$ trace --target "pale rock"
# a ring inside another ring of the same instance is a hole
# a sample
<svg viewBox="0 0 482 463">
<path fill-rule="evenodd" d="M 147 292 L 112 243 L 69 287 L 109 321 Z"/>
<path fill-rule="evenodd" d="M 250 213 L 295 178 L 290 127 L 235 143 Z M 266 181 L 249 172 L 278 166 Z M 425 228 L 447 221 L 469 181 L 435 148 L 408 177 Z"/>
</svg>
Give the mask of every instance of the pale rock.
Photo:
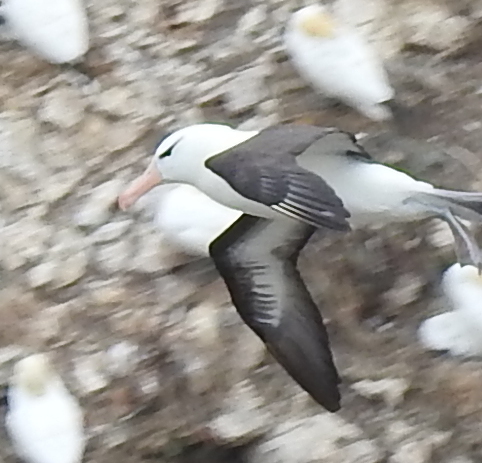
<svg viewBox="0 0 482 463">
<path fill-rule="evenodd" d="M 184 111 L 179 117 L 179 122 L 183 125 L 181 126 L 186 126 L 203 123 L 205 122 L 203 113 L 201 109 L 197 107 L 190 107 Z"/>
<path fill-rule="evenodd" d="M 416 433 L 416 429 L 404 421 L 397 421 L 392 422 L 387 426 L 385 435 L 385 439 L 388 446 L 393 447 L 397 444 L 405 440 Z"/>
<path fill-rule="evenodd" d="M 292 419 L 277 426 L 255 450 L 253 454 L 252 463 L 277 463 L 281 462 L 300 463 L 317 463 L 321 461 L 329 463 L 377 463 L 383 461 L 383 455 L 374 442 L 364 438 L 362 431 L 356 426 L 344 420 L 340 416 L 322 412 L 318 415 L 297 420 Z"/>
<path fill-rule="evenodd" d="M 117 279 L 111 279 L 113 280 L 101 281 L 92 281 L 88 283 L 86 292 L 91 302 L 96 305 L 119 304 L 126 300 L 126 291 L 121 282 Z"/>
<path fill-rule="evenodd" d="M 64 172 L 80 168 L 83 164 L 81 159 L 79 159 L 79 147 L 72 138 L 66 133 L 50 132 L 46 134 L 43 134 L 38 141 L 39 153 L 41 162 L 46 164 L 50 170 L 54 171 L 61 170 Z"/>
<path fill-rule="evenodd" d="M 423 441 L 412 441 L 408 442 L 403 442 L 395 451 L 393 455 L 391 455 L 388 461 L 390 463 L 427 463 L 431 461 L 432 455 L 432 446 Z"/>
<path fill-rule="evenodd" d="M 47 225 L 38 219 L 27 217 L 16 222 L 6 226 L 0 229 L 0 240 L 1 258 L 4 266 L 11 271 L 21 267 L 27 263 L 32 262 L 42 257 L 46 250 L 48 241 L 53 231 L 53 227 Z"/>
<path fill-rule="evenodd" d="M 271 116 L 276 115 L 277 117 L 277 112 L 279 111 L 280 105 L 281 104 L 279 100 L 275 99 L 271 99 L 259 103 L 257 110 L 260 116 L 270 117 Z"/>
<path fill-rule="evenodd" d="M 155 371 L 148 371 L 144 372 L 136 377 L 138 384 L 139 389 L 144 395 L 149 396 L 153 396 L 158 394 L 161 388 L 161 384 L 159 380 L 158 376 Z"/>
<path fill-rule="evenodd" d="M 250 110 L 266 98 L 267 94 L 266 88 L 264 82 L 264 71 L 262 67 L 258 65 L 256 66 L 236 73 L 232 80 L 226 84 L 225 89 L 226 108 L 230 115 L 235 116 Z"/>
<path fill-rule="evenodd" d="M 188 38 L 180 40 L 176 40 L 173 44 L 177 53 L 181 53 L 191 51 L 199 47 L 199 40 L 195 38 Z"/>
<path fill-rule="evenodd" d="M 31 288 L 38 288 L 46 285 L 50 283 L 54 280 L 56 272 L 56 264 L 51 261 L 43 262 L 36 266 L 30 269 L 27 273 L 27 279 L 29 283 Z"/>
<path fill-rule="evenodd" d="M 159 6 L 157 2 L 132 2 L 130 7 L 128 11 L 131 17 L 134 24 L 139 25 L 146 26 L 150 30 L 152 26 L 156 24 L 158 17 L 159 9 L 158 11 Z"/>
<path fill-rule="evenodd" d="M 62 331 L 61 320 L 68 311 L 70 307 L 69 303 L 52 306 L 47 308 L 38 313 L 32 322 L 31 331 L 35 333 L 35 337 L 45 342 L 53 341 L 62 337 Z"/>
<path fill-rule="evenodd" d="M 85 241 L 83 236 L 69 229 L 65 229 L 60 231 L 56 236 L 54 245 L 50 249 L 46 258 L 46 262 L 53 262 L 55 266 L 55 275 L 53 281 L 53 287 L 60 288 L 74 283 L 84 276 L 86 272 L 89 259 Z"/>
<path fill-rule="evenodd" d="M 34 184 L 41 176 L 48 176 L 49 170 L 40 162 L 38 154 L 38 128 L 28 113 L 18 112 L 2 114 L 0 117 L 0 170 L 4 169 L 10 174 L 28 183 Z"/>
<path fill-rule="evenodd" d="M 273 114 L 265 116 L 256 115 L 256 116 L 250 118 L 238 125 L 237 129 L 240 130 L 250 131 L 253 130 L 261 130 L 270 127 L 279 123 L 280 119 L 277 113 L 273 113 Z"/>
<path fill-rule="evenodd" d="M 111 376 L 118 377 L 126 376 L 135 371 L 135 368 L 139 360 L 138 346 L 128 341 L 122 341 L 109 347 L 106 353 L 106 367 Z"/>
<path fill-rule="evenodd" d="M 70 194 L 72 194 L 75 188 L 81 181 L 84 177 L 85 174 L 83 169 L 79 168 L 74 168 L 59 172 L 50 177 L 50 181 L 45 183 L 40 191 L 40 196 L 42 200 L 48 203 L 52 203 L 64 198 Z"/>
<path fill-rule="evenodd" d="M 126 9 L 124 5 L 118 4 L 112 3 L 114 4 L 102 3 L 102 14 L 105 19 L 115 21 L 123 18 L 126 13 Z"/>
<path fill-rule="evenodd" d="M 186 380 L 186 383 L 189 390 L 193 395 L 202 395 L 213 389 L 216 378 L 213 370 L 213 366 L 205 356 L 195 355 L 191 352 L 182 354 L 183 373 Z"/>
<path fill-rule="evenodd" d="M 210 389 L 215 378 L 215 371 L 217 364 L 220 360 L 219 354 L 222 349 L 220 334 L 219 319 L 219 308 L 208 302 L 204 302 L 193 308 L 188 311 L 185 317 L 182 333 L 183 343 L 179 345 L 177 354 L 181 356 L 184 365 L 184 369 L 188 382 L 191 391 L 196 394 L 200 394 Z"/>
<path fill-rule="evenodd" d="M 386 439 L 388 447 L 394 449 L 393 453 L 388 460 L 391 463 L 404 463 L 408 461 L 416 463 L 423 463 L 432 461 L 433 452 L 437 449 L 447 444 L 452 437 L 453 431 L 440 431 L 432 429 L 427 429 L 420 432 L 414 427 L 404 422 L 400 421 L 390 424 L 387 430 Z"/>
<path fill-rule="evenodd" d="M 425 284 L 423 277 L 413 274 L 404 274 L 399 277 L 393 287 L 389 291 L 384 294 L 384 298 L 388 301 L 390 305 L 398 307 L 403 307 L 415 301 L 419 298 Z"/>
<path fill-rule="evenodd" d="M 117 198 L 123 187 L 122 181 L 115 179 L 106 182 L 98 186 L 93 189 L 75 217 L 75 220 L 78 226 L 83 227 L 96 227 L 108 221 L 113 212 L 114 205 L 116 204 Z"/>
<path fill-rule="evenodd" d="M 130 122 L 126 120 L 124 120 L 110 124 L 109 130 L 105 135 L 105 149 L 109 152 L 114 152 L 122 150 L 133 145 L 142 135 L 146 129 L 144 125 L 138 123 Z"/>
<path fill-rule="evenodd" d="M 181 285 L 179 279 L 173 275 L 166 274 L 160 279 L 157 288 L 157 298 L 161 307 L 168 308 L 179 304 L 185 301 L 194 295 L 198 291 L 198 287 L 194 282 L 187 280 L 183 280 Z"/>
<path fill-rule="evenodd" d="M 121 241 L 103 246 L 97 251 L 97 260 L 99 268 L 104 272 L 108 274 L 112 274 L 126 269 L 126 267 L 130 265 L 129 260 L 131 259 L 132 251 L 131 244 L 128 242 L 123 240 Z"/>
<path fill-rule="evenodd" d="M 126 443 L 131 438 L 131 434 L 129 431 L 128 427 L 124 426 L 117 426 L 114 428 L 110 427 L 109 431 L 103 434 L 102 439 L 102 447 L 106 449 L 106 450 L 110 449 L 114 449 Z"/>
<path fill-rule="evenodd" d="M 421 2 L 417 0 L 411 0 L 400 5 L 403 35 L 406 43 L 430 48 L 437 51 L 448 51 L 456 49 L 466 42 L 471 27 L 471 23 L 470 19 L 460 16 L 453 16 L 448 7 L 439 2 Z"/>
<path fill-rule="evenodd" d="M 244 36 L 252 34 L 258 30 L 262 29 L 263 24 L 266 22 L 268 13 L 266 4 L 262 4 L 253 8 L 247 13 L 239 20 L 237 30 L 238 34 Z"/>
<path fill-rule="evenodd" d="M 222 0 L 198 0 L 194 2 L 184 2 L 180 4 L 181 8 L 176 18 L 176 22 L 181 23 L 193 23 L 206 21 L 214 16 L 219 11 L 223 4 Z"/>
<path fill-rule="evenodd" d="M 402 403 L 404 398 L 404 395 L 409 388 L 409 384 L 407 380 L 403 378 L 384 378 L 386 379 L 372 380 L 367 379 L 359 381 L 351 385 L 354 390 L 361 395 L 368 398 L 376 398 L 381 397 L 388 406 L 394 407 Z"/>
<path fill-rule="evenodd" d="M 133 107 L 135 107 L 134 95 L 128 87 L 111 87 L 102 92 L 97 98 L 95 103 L 98 110 L 112 116 L 123 117 L 127 116 L 132 113 Z"/>
<path fill-rule="evenodd" d="M 397 56 L 403 47 L 403 39 L 401 33 L 401 23 L 405 16 L 399 12 L 396 4 L 382 0 L 335 0 L 334 4 L 334 11 L 337 19 L 362 34 L 367 41 L 375 48 L 377 53 L 386 60 Z M 395 16 L 396 20 L 392 20 Z"/>
<path fill-rule="evenodd" d="M 27 183 L 6 170 L 0 168 L 0 197 L 7 211 L 14 211 L 25 208 L 27 206 L 36 204 L 39 198 L 34 192 L 36 189 L 34 184 Z"/>
<path fill-rule="evenodd" d="M 80 96 L 73 88 L 65 87 L 59 87 L 54 89 L 44 97 L 40 106 L 37 114 L 40 121 L 47 123 L 64 130 L 77 126 L 82 120 L 84 116 L 84 105 Z"/>
<path fill-rule="evenodd" d="M 237 354 L 235 359 L 236 363 L 236 369 L 242 374 L 248 374 L 249 371 L 254 369 L 259 366 L 266 356 L 267 350 L 266 345 L 261 340 L 251 329 L 244 325 L 240 325 L 239 330 L 238 328 L 239 333 L 237 341 L 236 352 Z"/>
<path fill-rule="evenodd" d="M 249 442 L 263 434 L 270 424 L 270 417 L 264 408 L 264 404 L 262 399 L 257 392 L 253 384 L 246 380 L 235 385 L 228 393 L 223 402 L 220 415 L 211 421 L 208 426 L 209 430 L 223 443 L 236 444 L 241 444 L 245 442 Z"/>
<path fill-rule="evenodd" d="M 220 308 L 208 302 L 204 302 L 189 310 L 186 316 L 184 329 L 186 334 L 186 338 L 192 345 L 194 351 L 202 353 L 207 353 L 216 352 L 220 346 L 220 329 L 219 312 Z"/>
<path fill-rule="evenodd" d="M 454 238 L 449 225 L 444 221 L 440 219 L 433 219 L 431 225 L 427 235 L 427 239 L 431 245 L 437 248 L 441 248 L 451 246 L 453 246 Z"/>
<path fill-rule="evenodd" d="M 131 221 L 127 220 L 121 220 L 123 221 L 110 222 L 105 224 L 100 227 L 91 235 L 91 239 L 93 243 L 106 243 L 117 239 L 124 235 L 127 231 L 131 224 Z"/>
<path fill-rule="evenodd" d="M 452 459 L 450 463 L 474 463 L 474 461 L 468 457 L 466 456 L 464 456 L 460 455 L 462 456 L 458 456 Z"/>
<path fill-rule="evenodd" d="M 154 273 L 162 271 L 166 271 L 177 265 L 180 262 L 175 258 L 180 255 L 176 253 L 174 248 L 151 226 L 138 237 L 138 248 L 130 263 L 130 270 L 145 273 Z"/>
<path fill-rule="evenodd" d="M 106 388 L 109 383 L 102 369 L 102 365 L 103 363 L 101 357 L 97 353 L 92 355 L 82 357 L 75 359 L 73 372 L 76 379 L 76 384 L 80 392 L 84 395 L 89 395 L 93 393 L 98 392 Z"/>
</svg>

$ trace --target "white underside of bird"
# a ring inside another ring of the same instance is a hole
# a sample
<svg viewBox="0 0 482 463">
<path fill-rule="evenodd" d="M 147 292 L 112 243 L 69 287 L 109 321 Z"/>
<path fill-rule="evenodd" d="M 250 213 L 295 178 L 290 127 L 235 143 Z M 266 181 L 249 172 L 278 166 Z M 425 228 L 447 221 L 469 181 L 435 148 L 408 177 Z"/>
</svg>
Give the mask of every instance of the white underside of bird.
<svg viewBox="0 0 482 463">
<path fill-rule="evenodd" d="M 42 1 L 34 0 L 4 0 L 0 8 L 0 13 L 4 18 L 7 25 L 16 39 L 21 43 L 46 60 L 57 64 L 77 61 L 87 52 L 89 45 L 88 19 L 82 0 L 46 0 Z"/>
<path fill-rule="evenodd" d="M 293 14 L 288 23 L 284 39 L 288 53 L 295 67 L 303 78 L 307 80 L 316 90 L 326 95 L 340 100 L 374 120 L 385 120 L 391 118 L 391 112 L 384 103 L 394 98 L 394 90 L 390 84 L 383 65 L 375 52 L 362 35 L 347 25 L 337 23 L 336 18 L 332 17 L 323 5 L 311 5 Z"/>
<path fill-rule="evenodd" d="M 482 276 L 480 276 L 477 268 L 468 265 L 462 267 L 458 264 L 454 264 L 445 272 L 442 283 L 445 305 L 450 311 L 432 317 L 424 321 L 419 328 L 419 340 L 428 349 L 433 350 L 448 351 L 455 356 L 470 357 L 482 355 Z"/>
<path fill-rule="evenodd" d="M 37 371 L 31 370 L 32 375 L 20 373 L 21 378 L 10 386 L 8 394 L 8 400 L 9 410 L 6 417 L 6 426 L 16 451 L 23 460 L 30 463 L 79 463 L 82 459 L 85 444 L 83 426 L 82 412 L 77 401 L 67 390 L 60 379 L 56 375 L 49 378 L 35 378 Z M 38 394 L 28 390 L 32 383 L 39 387 Z M 19 364 L 21 368 L 30 368 L 30 364 Z M 32 356 L 20 362 L 30 361 Z"/>
<path fill-rule="evenodd" d="M 159 199 L 156 205 L 155 223 L 167 241 L 189 254 L 209 257 L 209 245 L 216 238 L 242 215 L 240 211 L 228 208 L 213 200 L 197 189 L 189 185 L 177 185 L 168 187 L 163 191 L 159 191 Z"/>
</svg>

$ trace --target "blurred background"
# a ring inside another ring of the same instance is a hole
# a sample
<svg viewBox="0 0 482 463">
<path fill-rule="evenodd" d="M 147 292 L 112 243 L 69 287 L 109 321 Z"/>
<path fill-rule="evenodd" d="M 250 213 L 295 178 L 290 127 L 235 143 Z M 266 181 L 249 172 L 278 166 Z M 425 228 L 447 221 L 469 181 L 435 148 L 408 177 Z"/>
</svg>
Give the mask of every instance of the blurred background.
<svg viewBox="0 0 482 463">
<path fill-rule="evenodd" d="M 332 126 L 363 134 L 362 143 L 375 158 L 410 171 L 414 175 L 447 188 L 482 191 L 480 147 L 482 143 L 482 3 L 477 0 L 343 0 L 346 21 L 365 35 L 385 64 L 391 82 L 408 115 L 400 126 L 372 121 L 346 106 L 329 103 L 297 75 L 283 48 L 281 34 L 291 12 L 309 3 L 291 0 L 85 0 L 89 24 L 89 49 L 81 61 L 88 79 L 72 68 L 49 63 L 5 34 L 0 43 L 0 385 L 6 386 L 14 360 L 34 351 L 49 351 L 64 379 L 83 406 L 89 440 L 84 461 L 100 463 L 126 462 L 361 463 L 475 463 L 481 460 L 482 362 L 426 352 L 416 337 L 420 322 L 446 308 L 440 289 L 441 272 L 456 261 L 449 232 L 442 223 L 434 220 L 355 233 L 342 237 L 318 233 L 302 253 L 300 269 L 327 322 L 336 361 L 342 375 L 342 411 L 329 415 L 311 400 L 271 358 L 255 335 L 242 323 L 210 261 L 191 258 L 167 242 L 153 221 L 162 188 L 153 191 L 128 214 L 112 208 L 119 191 L 147 165 L 156 142 L 165 131 L 204 121 L 228 123 L 241 128 L 258 130 L 283 121 Z M 13 463 L 16 458 L 2 426 L 0 430 L 0 462 Z"/>
</svg>

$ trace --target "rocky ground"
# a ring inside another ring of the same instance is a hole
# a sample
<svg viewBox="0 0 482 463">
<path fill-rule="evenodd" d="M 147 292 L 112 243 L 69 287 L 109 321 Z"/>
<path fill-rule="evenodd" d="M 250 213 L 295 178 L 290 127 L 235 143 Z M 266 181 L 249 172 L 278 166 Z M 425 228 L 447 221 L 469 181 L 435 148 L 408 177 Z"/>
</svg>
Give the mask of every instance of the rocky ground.
<svg viewBox="0 0 482 463">
<path fill-rule="evenodd" d="M 292 0 L 88 1 L 92 46 L 85 62 L 96 80 L 87 85 L 75 72 L 46 64 L 7 39 L 0 44 L 0 311 L 0 381 L 5 386 L 14 360 L 37 349 L 51 352 L 65 380 L 84 405 L 89 441 L 85 462 L 146 461 L 172 462 L 407 463 L 467 463 L 481 461 L 482 365 L 479 361 L 462 361 L 423 352 L 416 339 L 416 329 L 423 318 L 442 310 L 438 286 L 442 270 L 455 260 L 446 230 L 436 221 L 356 233 L 349 237 L 317 236 L 301 258 L 301 269 L 326 318 L 343 382 L 343 410 L 335 416 L 323 412 L 273 362 L 255 336 L 241 323 L 209 261 L 189 262 L 166 244 L 151 223 L 156 192 L 143 200 L 133 213 L 123 214 L 111 207 L 120 188 L 146 165 L 154 142 L 161 132 L 200 121 L 222 121 L 247 128 L 267 126 L 282 121 L 303 121 L 369 133 L 362 141 L 374 156 L 444 186 L 481 190 L 482 100 L 481 4 L 475 0 L 344 0 L 340 5 L 347 19 L 365 30 L 385 60 L 400 99 L 410 112 L 400 119 L 398 128 L 369 122 L 350 109 L 330 106 L 297 78 L 281 47 L 280 32 L 290 11 L 305 3 Z M 4 428 L 0 432 L 0 461 L 15 462 Z"/>
</svg>

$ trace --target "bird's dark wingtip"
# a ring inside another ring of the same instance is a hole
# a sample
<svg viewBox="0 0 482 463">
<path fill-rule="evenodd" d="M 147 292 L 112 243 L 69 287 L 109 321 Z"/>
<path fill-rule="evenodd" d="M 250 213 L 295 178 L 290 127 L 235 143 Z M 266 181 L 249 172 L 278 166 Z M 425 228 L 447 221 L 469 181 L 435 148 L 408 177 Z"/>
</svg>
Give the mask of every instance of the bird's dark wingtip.
<svg viewBox="0 0 482 463">
<path fill-rule="evenodd" d="M 335 413 L 339 411 L 341 408 L 341 403 L 339 402 L 335 403 L 337 404 L 324 405 L 324 407 L 327 411 L 331 413 Z"/>
</svg>

